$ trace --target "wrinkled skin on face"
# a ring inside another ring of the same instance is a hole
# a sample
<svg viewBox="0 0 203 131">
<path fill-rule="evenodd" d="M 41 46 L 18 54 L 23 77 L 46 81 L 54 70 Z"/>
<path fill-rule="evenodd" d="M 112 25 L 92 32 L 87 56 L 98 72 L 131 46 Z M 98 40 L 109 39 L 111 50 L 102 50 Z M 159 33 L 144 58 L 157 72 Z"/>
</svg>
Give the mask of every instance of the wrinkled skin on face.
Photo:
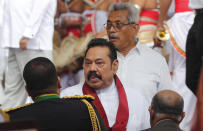
<svg viewBox="0 0 203 131">
<path fill-rule="evenodd" d="M 103 47 L 97 46 L 99 47 L 94 47 L 89 49 L 84 60 L 84 66 L 83 64 L 84 70 L 85 80 L 88 86 L 94 89 L 100 89 L 109 87 L 111 85 L 114 78 L 115 73 L 116 74 L 118 66 L 118 61 L 116 60 L 113 61 L 113 63 L 111 63 L 111 60 L 109 56 L 109 50 L 107 47 Z"/>
<path fill-rule="evenodd" d="M 139 29 L 139 25 L 135 24 L 129 24 L 131 25 L 126 25 L 121 28 L 120 30 L 116 29 L 114 28 L 116 27 L 111 27 L 111 28 L 107 30 L 107 33 L 110 41 L 111 41 L 121 54 L 125 55 L 136 45 L 135 38 L 137 33 Z M 127 24 L 129 23 L 127 18 L 128 14 L 128 11 L 126 10 L 120 10 L 118 11 L 114 11 L 110 13 L 107 21 L 107 25 L 109 23 L 118 23 Z"/>
</svg>

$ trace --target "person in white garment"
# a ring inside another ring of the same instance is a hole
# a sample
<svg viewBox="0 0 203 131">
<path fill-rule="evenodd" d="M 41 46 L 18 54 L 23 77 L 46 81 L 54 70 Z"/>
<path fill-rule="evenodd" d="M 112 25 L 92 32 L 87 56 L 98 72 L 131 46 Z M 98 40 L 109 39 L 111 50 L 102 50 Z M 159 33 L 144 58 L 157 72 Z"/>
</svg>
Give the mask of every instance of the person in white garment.
<svg viewBox="0 0 203 131">
<path fill-rule="evenodd" d="M 120 63 L 117 74 L 123 84 L 124 88 L 130 88 L 134 91 L 139 91 L 144 95 L 146 100 L 150 103 L 152 98 L 158 91 L 166 89 L 173 89 L 172 85 L 169 70 L 166 62 L 164 58 L 160 54 L 153 50 L 140 43 L 136 36 L 139 30 L 139 13 L 133 5 L 126 3 L 120 3 L 114 4 L 110 7 L 106 28 L 108 35 L 109 39 L 115 46 L 118 50 L 117 52 L 119 64 Z"/>
<path fill-rule="evenodd" d="M 7 49 L 4 49 L 0 47 L 0 98 L 4 97 L 3 96 L 3 80 L 6 67 L 6 63 L 8 62 L 6 62 L 8 51 L 7 53 Z M 4 0 L 0 0 L 0 36 L 2 32 L 3 20 L 3 19 L 4 7 L 3 9 L 4 4 Z M 0 44 L 1 46 L 1 42 Z"/>
<path fill-rule="evenodd" d="M 169 65 L 169 69 L 171 73 L 172 81 L 173 86 L 178 93 L 183 97 L 184 101 L 184 110 L 186 113 L 185 117 L 181 123 L 180 124 L 181 129 L 185 131 L 190 131 L 192 122 L 193 115 L 195 110 L 197 99 L 195 95 L 192 92 L 186 85 L 185 80 L 186 82 L 186 52 L 185 54 L 186 46 L 186 41 L 188 32 L 191 27 L 193 23 L 195 14 L 193 10 L 189 9 L 188 4 L 189 6 L 189 0 L 175 0 L 175 13 L 172 18 L 171 18 L 166 22 L 165 29 L 169 32 L 170 36 L 170 40 L 165 43 L 166 44 L 165 48 L 168 55 L 169 55 L 169 59 L 168 63 Z M 166 15 L 168 8 L 169 7 L 172 0 L 168 0 L 166 7 L 163 11 L 160 16 L 162 16 Z"/>
<path fill-rule="evenodd" d="M 3 59 L 5 58 L 3 58 L 4 52 L 3 54 L 3 49 L 0 48 L 0 64 L 1 62 L 0 67 L 0 97 L 3 97 L 2 93 L 3 94 L 2 84 L 3 76 L 4 69 L 4 65 L 2 65 L 4 61 Z M 2 22 L 3 10 L 4 0 L 0 0 L 0 36 L 1 34 Z"/>
<path fill-rule="evenodd" d="M 3 109 L 14 107 L 25 103 L 27 96 L 24 86 L 25 86 L 23 78 L 22 73 L 24 66 L 27 62 L 33 58 L 41 56 L 46 57 L 52 60 L 52 40 L 54 28 L 54 18 L 56 11 L 57 0 L 22 0 L 18 1 L 10 0 L 5 0 L 4 7 L 3 24 L 2 29 L 2 33 L 0 37 L 1 43 L 1 47 L 9 49 L 8 64 L 8 70 L 6 73 L 5 84 L 4 97 L 0 99 L 1 104 Z"/>
<path fill-rule="evenodd" d="M 79 84 L 65 89 L 61 93 L 61 97 L 66 96 L 81 95 L 85 95 L 89 94 L 95 97 L 94 103 L 97 108 L 103 120 L 106 127 L 110 130 L 118 130 L 136 131 L 145 129 L 150 126 L 149 121 L 148 106 L 146 101 L 143 96 L 132 88 L 125 88 L 120 81 L 118 76 L 116 74 L 118 67 L 119 63 L 118 63 L 116 50 L 112 43 L 102 38 L 98 38 L 91 40 L 88 46 L 86 51 L 83 65 L 84 69 L 85 82 Z"/>
<path fill-rule="evenodd" d="M 177 92 L 183 97 L 184 101 L 184 110 L 186 113 L 185 117 L 181 123 L 180 124 L 181 129 L 182 129 L 185 131 L 190 131 L 192 123 L 192 120 L 194 113 L 197 101 L 197 99 L 196 97 L 188 87 L 186 86 L 185 81 L 186 62 L 185 58 L 177 52 L 177 51 L 173 45 L 169 42 L 168 45 L 165 46 L 167 49 L 169 53 L 169 66 L 172 76 L 172 82 L 176 92 Z"/>
</svg>

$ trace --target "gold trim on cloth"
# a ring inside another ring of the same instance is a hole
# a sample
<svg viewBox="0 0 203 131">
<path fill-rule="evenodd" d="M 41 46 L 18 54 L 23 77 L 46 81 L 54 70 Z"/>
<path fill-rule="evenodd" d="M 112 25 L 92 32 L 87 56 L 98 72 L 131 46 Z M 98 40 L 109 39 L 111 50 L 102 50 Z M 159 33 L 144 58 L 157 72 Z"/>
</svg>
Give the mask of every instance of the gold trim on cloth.
<svg viewBox="0 0 203 131">
<path fill-rule="evenodd" d="M 93 131 L 101 131 L 101 129 L 99 121 L 96 113 L 94 109 L 90 103 L 85 99 L 80 100 L 85 103 L 88 109 L 91 121 L 92 125 Z"/>
<path fill-rule="evenodd" d="M 7 112 L 6 113 L 10 111 L 22 108 L 32 104 L 33 103 L 28 103 L 23 105 L 22 105 L 12 108 L 7 109 L 3 112 Z"/>
<path fill-rule="evenodd" d="M 89 95 L 84 95 L 82 96 L 76 95 L 74 96 L 65 96 L 62 98 L 69 99 L 89 99 L 94 100 L 95 98 L 93 96 Z"/>
<path fill-rule="evenodd" d="M 10 118 L 8 114 L 0 109 L 0 114 L 2 114 L 4 118 L 5 122 L 9 122 L 10 120 Z"/>
<path fill-rule="evenodd" d="M 96 113 L 93 107 L 88 101 L 87 99 L 95 100 L 94 99 L 94 97 L 90 95 L 78 96 L 80 95 L 76 96 L 78 95 L 74 96 L 66 96 L 62 98 L 67 99 L 80 99 L 84 104 L 85 102 L 86 107 L 87 106 L 89 113 L 92 125 L 93 131 L 101 131 L 101 129 L 99 121 Z"/>
<path fill-rule="evenodd" d="M 175 40 L 171 32 L 170 31 L 170 30 L 167 24 L 164 25 L 167 30 L 168 30 L 170 36 L 171 42 L 174 47 L 178 53 L 179 53 L 184 57 L 186 57 L 186 54 L 184 50 L 182 50 Z"/>
</svg>

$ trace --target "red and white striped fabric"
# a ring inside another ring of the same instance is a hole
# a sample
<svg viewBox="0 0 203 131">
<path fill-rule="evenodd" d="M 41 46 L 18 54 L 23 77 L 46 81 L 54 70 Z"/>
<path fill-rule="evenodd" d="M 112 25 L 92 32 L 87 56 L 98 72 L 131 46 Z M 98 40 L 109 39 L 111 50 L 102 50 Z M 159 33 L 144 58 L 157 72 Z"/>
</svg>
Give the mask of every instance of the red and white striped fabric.
<svg viewBox="0 0 203 131">
<path fill-rule="evenodd" d="M 154 45 L 153 41 L 153 37 L 157 27 L 158 17 L 159 19 L 159 13 L 158 9 L 152 9 L 150 10 L 142 10 L 140 16 L 140 22 L 139 20 L 140 29 L 138 35 L 138 37 L 141 43 L 151 47 L 152 46 Z"/>
<path fill-rule="evenodd" d="M 194 20 L 195 15 L 193 10 L 189 9 L 189 0 L 175 0 L 175 13 L 173 17 L 169 20 L 167 21 L 166 28 L 168 31 L 170 35 L 170 39 L 173 46 L 176 50 L 179 53 L 184 57 L 186 57 L 185 51 L 186 41 L 186 37 L 188 33 L 188 32 L 192 25 Z"/>
</svg>

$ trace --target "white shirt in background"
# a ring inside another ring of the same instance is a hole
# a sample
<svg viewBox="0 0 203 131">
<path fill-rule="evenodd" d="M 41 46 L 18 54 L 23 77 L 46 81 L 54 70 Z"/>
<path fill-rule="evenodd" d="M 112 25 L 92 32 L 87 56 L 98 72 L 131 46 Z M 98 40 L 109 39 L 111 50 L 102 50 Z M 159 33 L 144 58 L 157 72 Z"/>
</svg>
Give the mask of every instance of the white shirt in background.
<svg viewBox="0 0 203 131">
<path fill-rule="evenodd" d="M 142 93 L 145 97 L 149 104 L 150 103 L 151 103 L 152 98 L 158 91 L 166 89 L 172 89 L 172 85 L 169 70 L 166 62 L 164 58 L 158 53 L 146 46 L 139 43 L 125 56 L 125 57 L 118 52 L 117 52 L 119 64 L 118 70 L 117 74 L 121 81 L 125 89 L 131 88 L 133 91 L 136 90 Z"/>
<path fill-rule="evenodd" d="M 5 56 L 4 58 L 5 54 L 5 50 L 1 48 L 0 49 L 0 98 L 4 97 L 3 96 L 3 89 L 2 85 L 3 75 L 5 67 L 5 63 L 6 64 L 4 60 Z M 2 26 L 3 20 L 3 13 L 4 9 L 3 8 L 4 4 L 4 0 L 0 0 L 0 37 L 2 32 L 2 27 L 3 25 Z M 0 44 L 1 46 L 1 41 Z M 1 117 L 0 120 L 1 122 Z"/>
<path fill-rule="evenodd" d="M 56 10 L 57 2 L 56 0 L 5 0 L 4 11 L 4 15 L 2 33 L 2 37 L 1 44 L 2 42 L 2 47 L 7 48 L 19 48 L 19 44 L 20 40 L 22 37 L 26 37 L 30 39 L 29 43 L 28 44 L 28 49 L 47 50 L 52 50 L 52 39 L 54 28 L 54 18 Z"/>
<path fill-rule="evenodd" d="M 197 101 L 197 99 L 195 95 L 192 92 L 186 85 L 185 81 L 186 75 L 186 58 L 184 58 L 181 54 L 177 52 L 170 42 L 169 40 L 166 44 L 166 50 L 168 51 L 169 57 L 169 68 L 172 73 L 173 71 L 172 82 L 173 86 L 175 91 L 180 94 L 183 98 L 184 102 L 184 108 L 185 116 L 183 120 L 180 124 L 180 128 L 184 131 L 190 131 L 192 126 L 192 122 L 194 114 Z"/>
<path fill-rule="evenodd" d="M 203 0 L 189 0 L 189 7 L 192 9 L 199 9 L 203 8 Z"/>
<path fill-rule="evenodd" d="M 4 9 L 3 8 L 4 4 L 4 0 L 0 0 L 0 29 L 2 27 L 3 17 Z"/>
</svg>

